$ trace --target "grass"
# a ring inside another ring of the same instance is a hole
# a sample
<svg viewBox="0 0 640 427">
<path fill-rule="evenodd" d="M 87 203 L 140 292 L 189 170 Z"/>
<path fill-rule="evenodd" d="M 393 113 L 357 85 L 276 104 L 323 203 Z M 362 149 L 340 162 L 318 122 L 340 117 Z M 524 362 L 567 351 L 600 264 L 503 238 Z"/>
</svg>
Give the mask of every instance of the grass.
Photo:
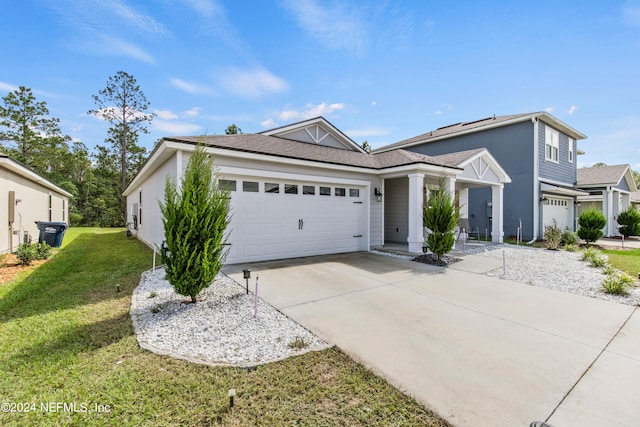
<svg viewBox="0 0 640 427">
<path fill-rule="evenodd" d="M 248 369 L 198 365 L 147 352 L 138 346 L 129 315 L 131 293 L 139 281 L 140 273 L 151 266 L 151 251 L 134 239 L 126 239 L 124 230 L 72 229 L 67 230 L 62 248 L 46 263 L 20 275 L 9 283 L 0 286 L 0 394 L 4 402 L 34 405 L 29 413 L 0 413 L 0 426 L 45 425 L 133 426 L 206 425 L 244 426 L 255 425 L 403 425 L 446 426 L 450 425 L 335 348 Z M 230 411 L 227 391 L 236 388 L 235 407 Z"/>
<path fill-rule="evenodd" d="M 637 278 L 640 271 L 640 249 L 635 249 L 633 250 L 603 250 L 602 252 L 608 256 L 609 262 L 614 267 L 627 273 L 633 277 Z"/>
</svg>

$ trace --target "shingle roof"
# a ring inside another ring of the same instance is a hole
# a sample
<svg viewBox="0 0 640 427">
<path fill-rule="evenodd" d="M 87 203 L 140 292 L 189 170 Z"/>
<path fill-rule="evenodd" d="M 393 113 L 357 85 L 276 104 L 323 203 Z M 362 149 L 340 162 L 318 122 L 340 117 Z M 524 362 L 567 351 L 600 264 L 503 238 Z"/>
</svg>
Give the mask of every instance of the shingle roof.
<svg viewBox="0 0 640 427">
<path fill-rule="evenodd" d="M 416 142 L 425 141 L 464 131 L 467 131 L 481 128 L 486 126 L 493 125 L 522 117 L 531 116 L 538 113 L 526 113 L 524 114 L 520 114 L 500 116 L 493 116 L 469 122 L 462 122 L 442 127 L 432 131 L 407 139 L 391 144 L 380 148 L 385 150 L 410 144 Z"/>
<path fill-rule="evenodd" d="M 455 168 L 463 161 L 480 150 L 473 150 L 441 156 L 430 156 L 399 149 L 377 154 L 363 153 L 325 146 L 258 134 L 238 134 L 236 135 L 224 135 L 197 137 L 191 136 L 165 138 L 166 141 L 173 141 L 194 144 L 201 142 L 211 147 L 220 148 L 229 150 L 303 160 L 307 160 L 325 163 L 374 169 L 382 169 L 420 163 Z"/>
<path fill-rule="evenodd" d="M 577 170 L 577 186 L 604 185 L 614 185 L 620 182 L 629 166 L 628 164 L 621 164 L 623 165 L 601 166 L 597 167 L 581 168 Z"/>
</svg>

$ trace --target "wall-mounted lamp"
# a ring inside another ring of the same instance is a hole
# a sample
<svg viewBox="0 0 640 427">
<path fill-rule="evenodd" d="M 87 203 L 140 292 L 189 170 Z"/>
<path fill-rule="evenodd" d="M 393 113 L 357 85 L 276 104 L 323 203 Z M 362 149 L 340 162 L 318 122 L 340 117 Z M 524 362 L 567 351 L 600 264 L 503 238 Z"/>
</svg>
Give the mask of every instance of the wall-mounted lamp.
<svg viewBox="0 0 640 427">
<path fill-rule="evenodd" d="M 16 197 L 15 202 L 16 205 L 22 202 L 22 199 L 21 198 L 17 198 Z"/>
<path fill-rule="evenodd" d="M 544 204 L 548 204 L 548 200 L 547 197 L 542 197 L 538 200 Z"/>
<path fill-rule="evenodd" d="M 383 195 L 377 187 L 374 190 L 374 195 L 376 196 L 377 202 L 382 202 L 382 197 Z"/>
</svg>

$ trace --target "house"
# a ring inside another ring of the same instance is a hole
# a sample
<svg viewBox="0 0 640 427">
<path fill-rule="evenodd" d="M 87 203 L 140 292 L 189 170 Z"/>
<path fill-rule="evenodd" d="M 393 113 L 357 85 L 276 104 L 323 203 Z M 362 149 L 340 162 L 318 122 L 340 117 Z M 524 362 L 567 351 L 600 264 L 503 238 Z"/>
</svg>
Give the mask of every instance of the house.
<svg viewBox="0 0 640 427">
<path fill-rule="evenodd" d="M 577 186 L 589 194 L 578 197 L 579 207 L 579 214 L 591 208 L 595 208 L 604 214 L 607 221 L 604 231 L 605 236 L 610 237 L 620 235 L 618 231 L 617 215 L 626 210 L 632 205 L 632 200 L 637 198 L 637 187 L 630 167 L 627 163 L 621 165 L 589 167 L 577 169 Z"/>
<path fill-rule="evenodd" d="M 490 231 L 495 242 L 502 240 L 502 199 L 504 186 L 511 179 L 489 152 L 482 148 L 435 156 L 430 156 L 400 149 L 374 154 L 368 153 L 324 118 L 319 117 L 254 134 L 190 137 L 166 137 L 161 140 L 124 193 L 127 198 L 128 221 L 138 239 L 150 246 L 159 246 L 165 238 L 158 202 L 163 200 L 166 177 L 182 177 L 190 155 L 199 143 L 213 156 L 220 184 L 230 191 L 232 213 L 228 241 L 230 245 L 227 264 L 356 251 L 366 251 L 389 242 L 402 242 L 410 252 L 420 253 L 425 242 L 422 221 L 423 196 L 443 179 L 451 192 L 466 192 L 468 188 L 487 187 L 492 195 L 494 226 Z"/>
<path fill-rule="evenodd" d="M 0 206 L 0 223 L 5 224 L 0 229 L 0 253 L 14 252 L 21 243 L 38 237 L 39 231 L 35 223 L 37 221 L 68 221 L 68 213 L 69 199 L 72 195 L 34 172 L 24 165 L 6 155 L 0 153 L 0 198 L 4 200 Z"/>
<path fill-rule="evenodd" d="M 577 141 L 587 137 L 546 112 L 532 113 L 489 117 L 474 121 L 457 123 L 377 149 L 374 153 L 379 154 L 398 149 L 434 156 L 471 149 L 485 148 L 513 180 L 504 190 L 504 230 L 507 235 L 516 236 L 520 227 L 524 241 L 544 238 L 544 228 L 555 220 L 558 227 L 576 230 L 576 197 L 587 194 L 576 187 L 576 155 L 581 153 L 577 147 Z M 470 188 L 466 198 L 469 205 L 469 220 L 472 227 L 492 229 L 495 221 L 491 208 L 491 192 L 486 188 Z"/>
</svg>

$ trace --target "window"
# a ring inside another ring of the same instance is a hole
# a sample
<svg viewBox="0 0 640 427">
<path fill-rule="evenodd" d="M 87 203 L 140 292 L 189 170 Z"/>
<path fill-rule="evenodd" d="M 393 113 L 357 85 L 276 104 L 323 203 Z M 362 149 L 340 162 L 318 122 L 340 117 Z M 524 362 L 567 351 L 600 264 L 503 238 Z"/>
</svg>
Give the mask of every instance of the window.
<svg viewBox="0 0 640 427">
<path fill-rule="evenodd" d="M 220 180 L 219 183 L 219 187 L 221 190 L 228 191 L 236 191 L 236 181 L 234 180 Z"/>
<path fill-rule="evenodd" d="M 568 161 L 571 163 L 573 163 L 574 159 L 574 153 L 575 141 L 573 138 L 569 138 L 568 141 L 569 148 L 568 149 Z"/>
<path fill-rule="evenodd" d="M 331 188 L 329 187 L 321 187 L 323 186 L 319 187 L 319 194 L 322 196 L 330 196 L 331 194 Z"/>
<path fill-rule="evenodd" d="M 265 183 L 265 193 L 279 193 L 279 184 L 275 183 Z"/>
<path fill-rule="evenodd" d="M 315 195 L 315 186 L 304 185 L 303 188 L 303 195 Z"/>
<path fill-rule="evenodd" d="M 139 207 L 138 224 L 141 225 L 142 225 L 142 193 L 143 192 L 139 191 Z"/>
<path fill-rule="evenodd" d="M 52 196 L 50 193 L 48 196 L 48 214 L 49 220 L 51 223 L 52 219 Z"/>
<path fill-rule="evenodd" d="M 345 188 L 337 188 L 336 186 L 335 191 L 335 196 L 344 197 L 346 196 L 346 192 Z"/>
<path fill-rule="evenodd" d="M 359 189 L 349 189 L 349 197 L 359 197 Z"/>
<path fill-rule="evenodd" d="M 257 192 L 259 191 L 259 187 L 258 182 L 243 181 L 243 191 L 246 192 Z"/>
<path fill-rule="evenodd" d="M 62 220 L 63 222 L 66 221 L 66 212 L 65 205 L 65 201 L 63 198 L 62 203 Z"/>
<path fill-rule="evenodd" d="M 559 133 L 546 125 L 545 130 L 545 159 L 557 163 L 559 160 Z"/>
<path fill-rule="evenodd" d="M 285 194 L 298 194 L 298 185 L 292 184 L 285 184 Z"/>
</svg>

